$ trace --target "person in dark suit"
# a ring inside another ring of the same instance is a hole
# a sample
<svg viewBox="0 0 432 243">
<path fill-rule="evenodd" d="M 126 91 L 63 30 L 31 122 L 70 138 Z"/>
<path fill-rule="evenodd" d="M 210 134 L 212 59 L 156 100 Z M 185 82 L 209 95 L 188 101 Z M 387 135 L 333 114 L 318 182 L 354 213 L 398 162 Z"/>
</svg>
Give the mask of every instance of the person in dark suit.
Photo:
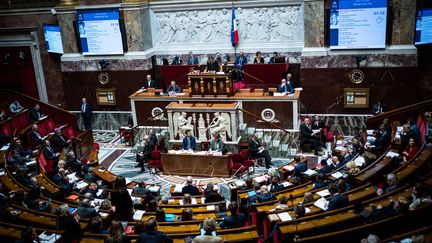
<svg viewBox="0 0 432 243">
<path fill-rule="evenodd" d="M 55 133 L 52 137 L 52 146 L 56 151 L 60 151 L 65 148 L 69 147 L 70 145 L 71 140 L 67 138 L 67 137 L 63 135 L 61 130 L 59 129 L 55 129 Z"/>
<path fill-rule="evenodd" d="M 386 111 L 387 111 L 386 107 L 383 102 L 384 101 L 378 101 L 377 103 L 373 105 L 372 112 L 375 115 L 381 114 L 382 113 Z"/>
<path fill-rule="evenodd" d="M 191 50 L 188 54 L 188 65 L 198 65 L 199 61 L 198 63 L 198 58 L 194 56 L 194 55 Z"/>
<path fill-rule="evenodd" d="M 157 88 L 157 84 L 155 80 L 153 80 L 150 74 L 146 76 L 146 80 L 147 79 L 144 83 L 142 88 L 140 88 L 144 91 L 147 91 L 149 87 L 150 88 Z"/>
<path fill-rule="evenodd" d="M 409 142 L 410 139 L 414 139 L 414 140 L 416 144 L 420 144 L 420 139 L 419 137 L 413 129 L 412 130 L 410 124 L 405 124 L 404 123 L 403 128 L 401 135 L 401 151 L 402 151 L 408 146 Z"/>
<path fill-rule="evenodd" d="M 269 169 L 271 165 L 271 157 L 268 151 L 264 149 L 264 148 L 260 143 L 257 135 L 255 133 L 250 140 L 249 143 L 249 151 L 252 157 L 257 158 L 264 158 L 265 160 L 266 168 Z"/>
<path fill-rule="evenodd" d="M 318 173 L 321 173 L 325 175 L 326 174 L 330 173 L 332 170 L 332 169 L 328 164 L 326 159 L 322 159 L 324 160 L 321 160 L 320 165 L 321 163 L 322 167 L 323 168 L 319 169 Z"/>
<path fill-rule="evenodd" d="M 172 243 L 173 241 L 171 238 L 164 233 L 157 230 L 157 223 L 156 218 L 152 217 L 147 221 L 146 226 L 146 232 L 140 234 L 139 237 L 136 242 L 139 243 Z"/>
<path fill-rule="evenodd" d="M 131 221 L 133 218 L 133 203 L 129 194 L 126 187 L 126 182 L 125 178 L 121 176 L 117 176 L 113 184 L 113 189 L 110 193 L 111 202 L 114 207 L 115 207 L 114 218 L 121 221 Z"/>
<path fill-rule="evenodd" d="M 43 116 L 41 112 L 40 111 L 40 106 L 39 104 L 35 104 L 35 105 L 31 110 L 30 108 L 29 121 L 31 122 L 35 122 L 42 118 Z"/>
<path fill-rule="evenodd" d="M 176 56 L 171 63 L 171 65 L 182 65 L 182 60 L 177 56 Z"/>
<path fill-rule="evenodd" d="M 247 58 L 244 53 L 245 52 L 241 51 L 239 56 L 236 57 L 235 62 L 236 79 L 239 81 L 239 80 L 243 80 L 243 75 L 242 71 L 244 70 L 244 65 L 247 64 Z"/>
<path fill-rule="evenodd" d="M 59 160 L 60 153 L 57 153 L 51 146 L 51 144 L 49 140 L 45 140 L 45 147 L 43 149 L 43 154 L 45 158 L 45 159 L 49 160 L 53 160 L 54 162 L 54 166 L 56 166 Z"/>
<path fill-rule="evenodd" d="M 380 126 L 380 130 L 381 134 L 375 143 L 375 147 L 371 148 L 371 151 L 374 153 L 381 153 L 388 149 L 389 146 L 391 142 L 391 130 L 390 125 L 386 124 L 381 124 Z"/>
<path fill-rule="evenodd" d="M 326 186 L 331 182 L 326 179 L 326 175 L 322 173 L 318 173 L 316 177 L 316 180 L 314 182 L 314 186 L 312 190 L 314 190 L 326 187 Z"/>
<path fill-rule="evenodd" d="M 211 71 L 218 72 L 219 70 L 219 65 L 218 61 L 213 58 L 213 56 L 208 56 L 208 59 L 206 65 L 205 72 L 209 72 Z"/>
<path fill-rule="evenodd" d="M 155 145 L 148 135 L 145 135 L 143 141 L 144 139 L 144 144 L 142 152 L 138 153 L 137 156 L 137 161 L 142 169 L 138 172 L 141 173 L 145 171 L 144 167 L 144 163 L 151 159 L 151 155 L 153 150 L 155 149 Z"/>
<path fill-rule="evenodd" d="M 303 146 L 303 144 L 312 144 L 312 149 L 316 151 L 315 152 L 316 154 L 318 150 L 320 150 L 319 146 L 319 142 L 315 136 L 312 130 L 311 123 L 309 119 L 310 118 L 305 118 L 303 123 L 300 126 L 301 142 L 301 146 Z"/>
<path fill-rule="evenodd" d="M 158 139 L 156 134 L 156 130 L 154 129 L 150 129 L 149 131 L 149 135 L 148 133 L 150 141 L 154 142 L 152 143 L 156 145 L 158 143 Z"/>
<path fill-rule="evenodd" d="M 178 84 L 177 86 L 175 81 L 171 81 L 170 85 L 167 88 L 167 92 L 170 96 L 173 95 L 178 94 L 176 93 L 181 93 L 182 90 L 180 86 Z"/>
<path fill-rule="evenodd" d="M 263 58 L 261 53 L 259 50 L 256 54 L 256 57 L 254 59 L 254 64 L 263 64 L 264 62 L 264 58 Z"/>
<path fill-rule="evenodd" d="M 277 52 L 273 52 L 273 56 L 270 58 L 269 63 L 276 63 L 276 58 L 278 57 L 278 53 Z"/>
<path fill-rule="evenodd" d="M 329 211 L 344 207 L 349 205 L 349 200 L 347 196 L 339 194 L 338 190 L 335 186 L 329 188 L 329 192 L 331 193 L 332 197 L 328 203 L 327 210 L 328 211 Z"/>
<path fill-rule="evenodd" d="M 246 218 L 245 215 L 241 213 L 237 213 L 238 211 L 237 201 L 233 201 L 229 204 L 228 208 L 230 212 L 230 215 L 225 216 L 222 218 L 222 222 L 220 223 L 220 227 L 224 229 L 245 227 L 244 226 L 246 222 Z"/>
<path fill-rule="evenodd" d="M 335 169 L 337 169 L 344 166 L 350 161 L 353 159 L 353 155 L 350 153 L 349 152 L 347 148 L 342 148 L 340 154 L 341 152 L 341 161 L 336 165 Z"/>
<path fill-rule="evenodd" d="M 182 188 L 182 195 L 188 194 L 193 195 L 201 195 L 201 193 L 197 187 L 193 185 L 193 178 L 190 176 L 189 175 L 186 179 L 187 185 Z"/>
<path fill-rule="evenodd" d="M 300 159 L 296 164 L 294 167 L 294 171 L 293 169 L 292 174 L 294 176 L 298 176 L 302 173 L 306 171 L 307 171 L 307 160 L 305 157 L 304 159 Z"/>
<path fill-rule="evenodd" d="M 35 124 L 32 125 L 32 130 L 30 132 L 29 136 L 32 141 L 36 146 L 36 148 L 40 148 L 44 143 L 44 138 L 41 134 L 38 129 L 38 126 Z"/>
<path fill-rule="evenodd" d="M 196 138 L 192 136 L 192 131 L 188 130 L 186 133 L 187 136 L 183 138 L 182 144 L 181 147 L 182 150 L 191 150 L 196 151 Z"/>
<path fill-rule="evenodd" d="M 294 92 L 294 90 L 292 86 L 290 85 L 292 84 L 287 84 L 286 79 L 282 79 L 281 82 L 282 83 L 278 85 L 278 90 L 277 88 L 278 93 L 284 93 L 289 94 Z"/>
<path fill-rule="evenodd" d="M 256 198 L 257 202 L 259 202 L 260 203 L 269 201 L 274 200 L 276 199 L 274 195 L 270 192 L 269 191 L 267 186 L 266 185 L 262 185 L 264 186 L 261 186 L 260 193 L 257 194 Z"/>
<path fill-rule="evenodd" d="M 87 103 L 85 96 L 83 99 L 82 97 L 81 110 L 81 114 L 83 121 L 85 130 L 90 130 L 92 126 L 91 124 L 92 120 L 92 110 L 91 106 Z"/>
<path fill-rule="evenodd" d="M 92 208 L 90 204 L 90 200 L 88 199 L 84 199 L 81 203 L 76 212 L 80 217 L 81 218 L 86 219 L 90 219 L 94 217 L 100 215 L 96 212 L 95 208 Z"/>
<path fill-rule="evenodd" d="M 315 130 L 320 129 L 324 129 L 325 127 L 324 121 L 323 121 L 320 119 L 322 118 L 317 115 L 315 115 L 314 120 L 312 124 L 312 129 Z"/>
<path fill-rule="evenodd" d="M 61 236 L 62 242 L 75 242 L 73 241 L 79 242 L 82 236 L 82 233 L 79 221 L 81 217 L 77 214 L 71 215 L 69 212 L 69 207 L 66 205 L 62 205 L 57 209 L 58 219 L 58 228 L 59 230 L 63 230 L 63 232 Z"/>
<path fill-rule="evenodd" d="M 285 188 L 283 184 L 278 184 L 278 178 L 275 176 L 273 176 L 270 181 L 271 181 L 271 185 L 270 192 L 273 193 L 283 190 Z"/>
<path fill-rule="evenodd" d="M 225 198 L 219 194 L 217 189 L 213 187 L 210 192 L 208 192 L 205 198 L 205 203 L 219 202 L 224 201 L 225 201 Z"/>
<path fill-rule="evenodd" d="M 21 139 L 17 138 L 16 138 L 14 143 L 13 144 L 13 150 L 17 151 L 18 152 L 20 156 L 26 157 L 30 157 L 33 156 L 33 150 L 29 149 L 25 149 L 22 145 Z"/>
</svg>

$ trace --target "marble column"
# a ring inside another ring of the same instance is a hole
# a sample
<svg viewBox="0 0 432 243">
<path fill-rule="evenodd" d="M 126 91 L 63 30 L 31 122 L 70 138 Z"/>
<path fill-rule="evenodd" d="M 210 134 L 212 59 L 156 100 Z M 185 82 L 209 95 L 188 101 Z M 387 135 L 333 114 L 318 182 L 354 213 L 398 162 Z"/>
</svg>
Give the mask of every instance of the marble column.
<svg viewBox="0 0 432 243">
<path fill-rule="evenodd" d="M 415 20 L 416 16 L 416 1 L 410 0 L 392 0 L 393 6 L 393 14 L 392 45 L 412 45 L 414 42 Z"/>
<path fill-rule="evenodd" d="M 76 14 L 70 12 L 71 8 L 67 9 L 63 8 L 61 10 L 57 10 L 59 26 L 60 26 L 64 53 L 78 53 L 78 49 L 75 35 L 75 31 L 73 25 L 73 23 L 76 19 Z"/>
<path fill-rule="evenodd" d="M 149 10 L 146 6 L 145 8 L 128 8 L 124 9 L 123 14 L 125 22 L 125 25 L 127 36 L 128 52 L 135 52 L 144 51 L 152 48 L 152 36 L 150 23 Z"/>
<path fill-rule="evenodd" d="M 304 48 L 310 48 L 323 47 L 324 45 L 324 0 L 305 0 L 304 3 Z"/>
</svg>

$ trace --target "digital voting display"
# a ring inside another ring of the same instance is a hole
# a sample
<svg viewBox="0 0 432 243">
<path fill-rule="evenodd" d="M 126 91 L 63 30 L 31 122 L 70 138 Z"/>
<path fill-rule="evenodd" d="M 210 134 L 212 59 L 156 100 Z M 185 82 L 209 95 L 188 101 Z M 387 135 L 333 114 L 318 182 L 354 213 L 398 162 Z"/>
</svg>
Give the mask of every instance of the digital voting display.
<svg viewBox="0 0 432 243">
<path fill-rule="evenodd" d="M 77 12 L 77 27 L 83 55 L 111 55 L 124 54 L 123 47 L 122 36 L 119 19 L 120 20 L 119 11 L 115 9 L 116 10 L 83 10 Z"/>
<path fill-rule="evenodd" d="M 428 44 L 432 43 L 432 9 L 420 9 L 422 10 L 417 10 L 416 19 L 415 44 L 415 45 Z"/>
<path fill-rule="evenodd" d="M 387 2 L 387 0 L 331 0 L 329 19 L 330 17 L 330 49 L 376 49 L 385 48 L 386 36 Z"/>
<path fill-rule="evenodd" d="M 43 24 L 44 37 L 46 42 L 47 50 L 47 52 L 54 53 L 63 54 L 63 49 L 61 36 L 60 29 L 59 25 L 57 25 Z"/>
</svg>

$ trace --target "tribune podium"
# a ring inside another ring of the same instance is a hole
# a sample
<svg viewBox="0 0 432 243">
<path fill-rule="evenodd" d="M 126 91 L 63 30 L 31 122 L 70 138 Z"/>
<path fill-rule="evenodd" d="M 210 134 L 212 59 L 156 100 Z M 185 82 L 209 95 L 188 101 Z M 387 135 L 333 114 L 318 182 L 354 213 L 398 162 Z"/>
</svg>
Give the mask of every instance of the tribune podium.
<svg viewBox="0 0 432 243">
<path fill-rule="evenodd" d="M 188 85 L 191 92 L 190 93 L 191 96 L 230 96 L 232 93 L 232 83 L 230 79 L 228 74 L 222 73 L 221 74 L 217 73 L 200 73 L 192 72 L 187 75 L 188 79 Z"/>
</svg>

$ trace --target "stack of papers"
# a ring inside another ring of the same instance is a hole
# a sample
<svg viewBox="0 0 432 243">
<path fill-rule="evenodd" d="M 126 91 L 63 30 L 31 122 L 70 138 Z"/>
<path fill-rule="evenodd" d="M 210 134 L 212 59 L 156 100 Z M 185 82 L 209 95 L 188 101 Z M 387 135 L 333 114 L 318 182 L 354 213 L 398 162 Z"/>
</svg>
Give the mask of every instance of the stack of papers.
<svg viewBox="0 0 432 243">
<path fill-rule="evenodd" d="M 390 151 L 386 154 L 386 157 L 390 157 L 391 158 L 396 157 L 400 156 L 398 155 L 400 154 Z"/>
<path fill-rule="evenodd" d="M 267 181 L 267 176 L 265 175 L 261 175 L 263 176 L 256 177 L 253 179 L 255 182 L 256 183 L 262 183 Z"/>
<path fill-rule="evenodd" d="M 365 161 L 365 160 L 362 156 L 358 156 L 354 161 L 356 166 L 360 167 L 364 165 Z"/>
<path fill-rule="evenodd" d="M 284 222 L 292 220 L 292 217 L 287 213 L 289 212 L 282 212 L 284 213 L 279 213 L 277 214 L 281 221 Z"/>
<path fill-rule="evenodd" d="M 216 207 L 215 209 L 215 205 L 208 205 L 207 207 L 207 211 L 215 211 Z"/>
<path fill-rule="evenodd" d="M 302 173 L 310 177 L 318 173 L 314 170 L 309 169 L 306 171 Z"/>
<path fill-rule="evenodd" d="M 293 171 L 294 170 L 294 166 L 292 165 L 284 165 L 286 166 L 282 167 L 283 170 L 288 171 Z"/>
<path fill-rule="evenodd" d="M 192 205 L 196 205 L 197 203 L 197 202 L 196 198 L 191 198 L 191 203 Z"/>
<path fill-rule="evenodd" d="M 138 221 L 141 220 L 145 212 L 146 211 L 140 210 L 136 210 L 133 216 L 133 219 Z"/>
<path fill-rule="evenodd" d="M 315 193 L 322 197 L 326 197 L 326 196 L 330 195 L 330 191 L 329 193 L 328 189 L 324 189 L 326 190 L 319 191 Z"/>
<path fill-rule="evenodd" d="M 104 212 L 99 212 L 99 214 L 101 217 L 105 217 L 109 216 L 109 214 Z"/>
<path fill-rule="evenodd" d="M 72 183 L 76 181 L 79 181 L 79 178 L 76 177 L 76 173 L 74 171 L 74 173 L 67 175 L 68 179 L 69 179 L 69 183 Z"/>
<path fill-rule="evenodd" d="M 89 186 L 87 185 L 89 184 L 84 181 L 79 181 L 78 183 L 77 181 L 76 188 L 80 190 L 81 189 L 87 186 Z"/>
<path fill-rule="evenodd" d="M 234 180 L 234 184 L 238 187 L 240 187 L 246 184 L 245 183 L 243 180 Z"/>
<path fill-rule="evenodd" d="M 28 162 L 27 161 L 26 166 L 31 166 L 36 164 L 36 160 L 32 160 Z"/>
<path fill-rule="evenodd" d="M 160 188 L 160 186 L 152 186 L 147 189 L 151 192 L 158 192 Z"/>
<path fill-rule="evenodd" d="M 315 202 L 314 203 L 315 206 L 325 211 L 327 210 L 328 205 L 328 201 L 324 198 L 323 197 L 319 199 Z"/>
<path fill-rule="evenodd" d="M 330 175 L 337 179 L 341 178 L 343 175 L 341 172 L 336 172 L 334 173 L 333 173 Z"/>
<path fill-rule="evenodd" d="M 293 184 L 287 181 L 286 181 L 281 184 L 285 187 L 288 187 L 292 185 L 293 185 Z"/>
</svg>

